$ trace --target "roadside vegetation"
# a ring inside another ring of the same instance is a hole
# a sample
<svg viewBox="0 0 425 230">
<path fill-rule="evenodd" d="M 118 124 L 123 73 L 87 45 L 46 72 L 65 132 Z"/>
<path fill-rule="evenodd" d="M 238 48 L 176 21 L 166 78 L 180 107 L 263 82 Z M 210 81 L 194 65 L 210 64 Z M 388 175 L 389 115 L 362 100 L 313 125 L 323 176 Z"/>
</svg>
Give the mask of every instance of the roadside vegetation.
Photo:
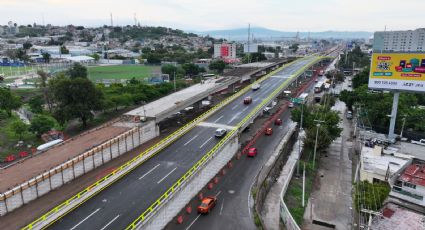
<svg viewBox="0 0 425 230">
<path fill-rule="evenodd" d="M 69 70 L 62 72 L 53 77 L 42 71 L 38 72 L 39 77 L 38 88 L 25 90 L 21 89 L 13 90 L 6 88 L 0 88 L 0 162 L 7 156 L 16 155 L 20 152 L 29 151 L 43 142 L 40 136 L 51 130 L 63 131 L 71 128 L 73 134 L 77 134 L 73 131 L 80 132 L 102 123 L 119 115 L 123 110 L 144 104 L 174 92 L 174 83 L 165 83 L 150 85 L 133 78 L 124 84 L 113 84 L 109 86 L 94 83 L 88 79 L 89 72 L 85 67 L 79 64 L 74 64 Z M 29 125 L 22 121 L 14 111 L 18 109 L 29 117 Z M 187 87 L 186 81 L 178 79 L 176 83 L 176 90 Z M 81 124 L 80 128 L 76 129 L 75 123 Z"/>
</svg>

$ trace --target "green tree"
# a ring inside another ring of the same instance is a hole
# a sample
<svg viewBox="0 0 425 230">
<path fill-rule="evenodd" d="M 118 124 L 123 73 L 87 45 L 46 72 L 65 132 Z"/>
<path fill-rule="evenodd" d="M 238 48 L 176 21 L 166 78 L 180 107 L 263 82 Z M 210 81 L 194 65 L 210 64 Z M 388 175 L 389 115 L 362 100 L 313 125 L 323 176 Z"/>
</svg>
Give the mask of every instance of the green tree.
<svg viewBox="0 0 425 230">
<path fill-rule="evenodd" d="M 171 78 L 173 76 L 176 71 L 177 73 L 177 67 L 173 65 L 169 64 L 165 64 L 167 65 L 163 65 L 161 68 L 161 72 L 164 74 L 168 74 Z"/>
<path fill-rule="evenodd" d="M 226 65 L 224 61 L 222 60 L 214 60 L 216 61 L 212 61 L 209 65 L 209 68 L 210 70 L 214 70 L 219 73 L 223 73 L 224 68 L 225 70 Z"/>
<path fill-rule="evenodd" d="M 74 63 L 72 67 L 67 71 L 67 75 L 69 75 L 71 79 L 78 78 L 87 78 L 87 68 L 81 64 L 79 63 Z"/>
<path fill-rule="evenodd" d="M 10 89 L 6 88 L 1 88 L 0 86 L 0 109 L 5 110 L 10 118 L 12 114 L 12 110 L 20 108 L 21 104 L 21 102 L 20 98 L 12 93 Z"/>
<path fill-rule="evenodd" d="M 313 148 L 317 131 L 317 122 L 314 120 L 319 119 L 325 121 L 319 126 L 318 145 L 318 151 L 327 148 L 332 142 L 334 140 L 339 137 L 342 130 L 338 125 L 340 121 L 339 113 L 330 109 L 330 105 L 328 103 L 327 106 L 320 105 L 316 105 L 304 107 L 303 118 L 303 127 L 306 131 L 305 143 L 307 147 Z M 296 108 L 291 111 L 291 118 L 293 121 L 300 122 L 301 118 L 301 108 Z"/>
<path fill-rule="evenodd" d="M 93 111 L 101 109 L 103 104 L 103 94 L 101 90 L 95 87 L 95 86 L 89 79 L 78 77 L 73 79 L 60 76 L 49 81 L 49 90 L 53 93 L 56 103 L 57 108 L 55 113 L 57 118 L 60 118 L 61 122 L 64 122 L 73 118 L 79 118 L 82 122 L 85 128 L 87 125 L 87 121 L 93 117 Z"/>
<path fill-rule="evenodd" d="M 361 71 L 361 72 L 357 74 L 353 77 L 352 82 L 353 89 L 355 89 L 363 85 L 368 84 L 369 76 L 369 68 L 366 68 Z"/>
<path fill-rule="evenodd" d="M 247 54 L 243 57 L 242 62 L 245 63 L 258 62 L 262 61 L 267 60 L 266 56 L 262 53 L 258 52 L 255 53 Z"/>
<path fill-rule="evenodd" d="M 363 207 L 359 207 L 359 204 L 363 205 L 363 206 L 375 211 L 379 211 L 383 205 L 384 201 L 388 196 L 390 192 L 390 186 L 386 183 L 371 183 L 367 181 L 361 181 L 354 185 L 355 189 L 354 194 L 355 199 L 354 203 L 355 205 L 356 211 L 361 211 L 359 210 Z"/>
<path fill-rule="evenodd" d="M 296 53 L 299 48 L 299 44 L 295 43 L 296 44 L 292 44 L 289 48 L 292 52 Z"/>
<path fill-rule="evenodd" d="M 156 65 L 161 63 L 161 56 L 159 54 L 153 53 L 147 53 L 149 54 L 145 55 L 148 63 L 151 64 L 152 64 Z"/>
<path fill-rule="evenodd" d="M 25 42 L 23 45 L 23 49 L 25 50 L 29 50 L 33 45 L 29 42 Z"/>
<path fill-rule="evenodd" d="M 185 63 L 187 64 L 183 64 L 182 67 L 185 70 L 186 74 L 192 77 L 192 76 L 200 74 L 199 73 L 199 67 L 196 65 L 192 63 Z"/>
<path fill-rule="evenodd" d="M 42 89 L 43 93 L 44 101 L 47 103 L 50 114 L 52 111 L 52 100 L 50 99 L 50 95 L 47 86 L 48 78 L 48 74 L 42 70 L 38 70 L 37 73 L 40 77 L 40 88 Z"/>
<path fill-rule="evenodd" d="M 39 137 L 43 134 L 49 131 L 53 128 L 58 125 L 57 120 L 52 117 L 47 115 L 37 114 L 36 114 L 32 120 L 31 119 L 31 124 L 29 130 L 34 133 Z"/>
<path fill-rule="evenodd" d="M 19 136 L 19 139 L 22 140 L 23 134 L 28 131 L 28 126 L 23 122 L 20 120 L 15 120 L 17 121 L 12 122 L 10 127 L 13 132 L 18 136 Z"/>
<path fill-rule="evenodd" d="M 48 53 L 44 53 L 43 52 L 42 57 L 45 63 L 50 63 L 51 55 Z"/>
<path fill-rule="evenodd" d="M 98 62 L 100 59 L 100 55 L 96 53 L 95 53 L 91 55 L 90 55 L 93 59 L 94 57 L 95 62 Z"/>
<path fill-rule="evenodd" d="M 29 107 L 30 105 L 30 110 L 34 113 L 42 113 L 43 109 L 43 107 L 44 101 L 42 96 L 34 96 L 36 97 L 32 97 L 28 102 Z"/>
<path fill-rule="evenodd" d="M 63 54 L 69 54 L 69 50 L 67 49 L 65 45 L 62 45 L 60 48 L 60 53 Z"/>
</svg>

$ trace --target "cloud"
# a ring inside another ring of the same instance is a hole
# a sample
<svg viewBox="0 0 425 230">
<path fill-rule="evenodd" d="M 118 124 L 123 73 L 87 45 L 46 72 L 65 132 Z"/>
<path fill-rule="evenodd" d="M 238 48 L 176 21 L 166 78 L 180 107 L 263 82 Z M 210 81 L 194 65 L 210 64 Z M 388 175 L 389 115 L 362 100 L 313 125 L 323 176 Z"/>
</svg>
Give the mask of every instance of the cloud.
<svg viewBox="0 0 425 230">
<path fill-rule="evenodd" d="M 41 23 L 41 15 L 44 15 L 46 23 L 57 24 L 78 24 L 93 26 L 109 24 L 109 15 L 111 11 L 114 16 L 114 21 L 118 24 L 132 24 L 135 12 L 142 24 L 167 26 L 193 30 L 203 30 L 245 27 L 249 23 L 259 26 L 282 30 L 301 31 L 346 30 L 366 30 L 371 31 L 383 29 L 385 25 L 390 29 L 411 29 L 423 26 L 423 9 L 425 9 L 425 0 L 411 0 L 401 5 L 399 0 L 299 0 L 295 1 L 291 0 L 230 0 L 123 0 L 119 1 L 111 0 L 24 0 L 15 1 L 0 0 L 0 24 L 5 24 L 10 20 L 23 24 L 36 22 Z"/>
</svg>

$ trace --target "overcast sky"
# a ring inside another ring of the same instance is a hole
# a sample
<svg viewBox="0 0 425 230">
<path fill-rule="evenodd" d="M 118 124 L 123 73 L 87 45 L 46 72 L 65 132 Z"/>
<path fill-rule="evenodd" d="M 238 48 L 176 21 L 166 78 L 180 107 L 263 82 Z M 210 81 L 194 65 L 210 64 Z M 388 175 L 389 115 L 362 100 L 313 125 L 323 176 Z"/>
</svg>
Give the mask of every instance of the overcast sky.
<svg viewBox="0 0 425 230">
<path fill-rule="evenodd" d="M 142 25 L 164 26 L 181 29 L 202 31 L 209 30 L 247 27 L 249 22 L 253 26 L 263 27 L 285 31 L 320 31 L 329 30 L 352 31 L 370 31 L 383 30 L 386 25 L 388 30 L 404 30 L 425 27 L 425 0 L 290 0 L 137 0 L 0 0 L 0 24 L 6 25 L 8 21 L 13 21 L 19 24 L 42 23 L 43 14 L 45 24 L 64 25 L 72 24 L 76 25 L 95 26 L 110 24 L 110 13 L 112 13 L 115 25 L 121 25 L 134 24 L 134 14 Z"/>
</svg>

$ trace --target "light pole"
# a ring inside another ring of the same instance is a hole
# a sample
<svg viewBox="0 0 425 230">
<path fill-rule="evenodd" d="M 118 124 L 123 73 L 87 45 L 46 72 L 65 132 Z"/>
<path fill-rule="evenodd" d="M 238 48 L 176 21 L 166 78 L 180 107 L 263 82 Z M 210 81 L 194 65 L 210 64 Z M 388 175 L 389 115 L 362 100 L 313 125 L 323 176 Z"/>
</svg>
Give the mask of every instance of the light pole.
<svg viewBox="0 0 425 230">
<path fill-rule="evenodd" d="M 317 149 L 318 135 L 319 130 L 321 123 L 325 122 L 324 121 L 316 120 L 314 121 L 318 122 L 316 126 L 317 128 L 315 142 L 314 150 L 313 161 L 313 170 L 315 169 L 315 165 L 316 153 Z"/>
<path fill-rule="evenodd" d="M 176 61 L 174 64 L 175 69 L 174 67 L 174 92 L 176 92 L 176 72 L 177 68 L 176 65 Z"/>
</svg>

